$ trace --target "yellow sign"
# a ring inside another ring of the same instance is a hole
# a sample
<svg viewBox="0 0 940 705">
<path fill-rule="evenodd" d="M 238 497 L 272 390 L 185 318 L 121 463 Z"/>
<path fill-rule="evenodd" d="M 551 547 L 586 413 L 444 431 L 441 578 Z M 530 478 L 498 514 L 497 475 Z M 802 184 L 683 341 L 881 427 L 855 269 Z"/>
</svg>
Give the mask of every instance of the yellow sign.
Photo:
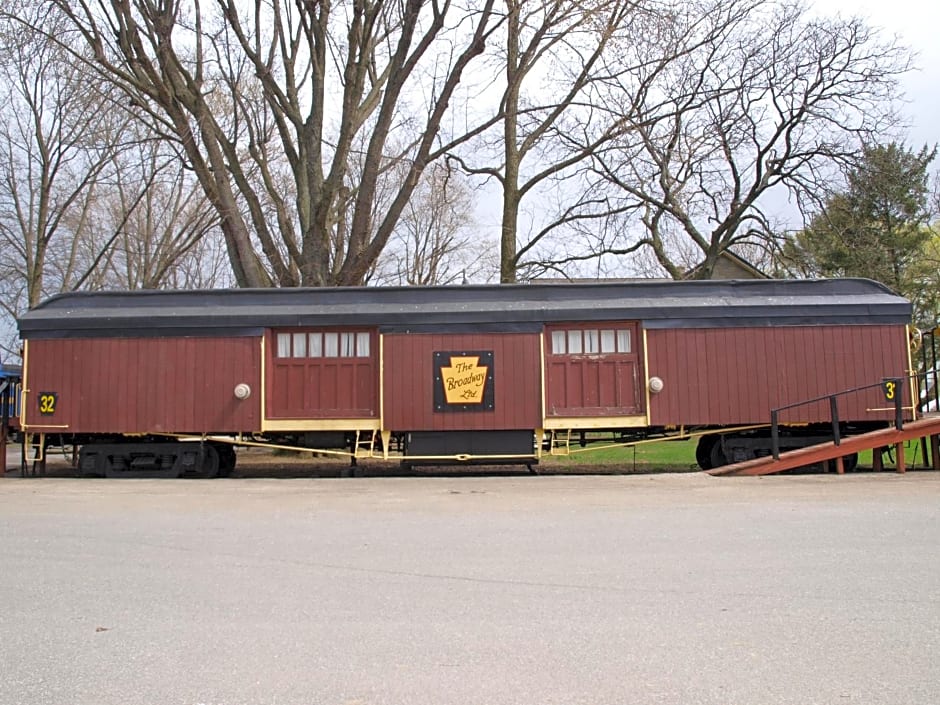
<svg viewBox="0 0 940 705">
<path fill-rule="evenodd" d="M 56 407 L 58 393 L 50 392 L 41 392 L 38 397 L 39 411 L 41 415 L 55 415 Z"/>
<path fill-rule="evenodd" d="M 479 356 L 451 356 L 449 366 L 441 365 L 440 374 L 447 404 L 483 404 L 488 368 L 484 365 L 479 365 Z"/>
</svg>

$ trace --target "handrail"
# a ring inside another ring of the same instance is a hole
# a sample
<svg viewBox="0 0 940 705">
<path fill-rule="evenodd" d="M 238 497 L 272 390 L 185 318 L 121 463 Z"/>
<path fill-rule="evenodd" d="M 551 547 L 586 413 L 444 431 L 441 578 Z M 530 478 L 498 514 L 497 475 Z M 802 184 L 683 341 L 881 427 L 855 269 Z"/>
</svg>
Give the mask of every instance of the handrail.
<svg viewBox="0 0 940 705">
<path fill-rule="evenodd" d="M 841 445 L 840 424 L 838 408 L 838 397 L 872 389 L 881 388 L 884 392 L 887 401 L 893 401 L 895 414 L 894 424 L 897 430 L 901 430 L 903 426 L 903 390 L 902 385 L 904 381 L 924 376 L 923 372 L 905 377 L 884 378 L 881 382 L 857 387 L 774 408 L 771 411 L 771 434 L 772 452 L 774 459 L 778 460 L 780 456 L 779 439 L 779 412 L 811 404 L 815 404 L 828 400 L 830 408 L 830 419 L 832 427 L 834 445 Z"/>
<path fill-rule="evenodd" d="M 938 384 L 938 373 L 940 366 L 938 362 L 937 337 L 940 332 L 940 325 L 920 334 L 919 340 L 921 364 L 925 378 L 924 389 L 919 403 L 929 406 L 932 401 L 936 408 L 940 411 L 940 384 Z"/>
<path fill-rule="evenodd" d="M 841 442 L 838 397 L 880 387 L 884 391 L 886 400 L 893 403 L 895 412 L 894 425 L 897 430 L 903 430 L 903 383 L 917 379 L 918 399 L 912 398 L 911 402 L 914 409 L 920 409 L 924 404 L 929 409 L 932 402 L 936 410 L 940 411 L 940 360 L 938 360 L 937 339 L 940 334 L 940 326 L 937 326 L 919 335 L 922 371 L 902 377 L 885 378 L 879 383 L 852 388 L 775 408 L 771 410 L 771 422 L 772 450 L 774 459 L 779 459 L 779 416 L 780 412 L 806 405 L 829 401 L 833 440 L 837 447 Z M 921 393 L 920 381 L 925 382 Z"/>
</svg>

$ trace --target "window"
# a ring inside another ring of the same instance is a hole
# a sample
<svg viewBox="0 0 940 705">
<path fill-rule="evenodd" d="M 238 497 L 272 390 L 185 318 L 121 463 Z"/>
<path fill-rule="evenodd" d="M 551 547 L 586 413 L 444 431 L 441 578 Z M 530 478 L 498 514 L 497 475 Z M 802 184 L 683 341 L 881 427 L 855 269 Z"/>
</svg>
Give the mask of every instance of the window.
<svg viewBox="0 0 940 705">
<path fill-rule="evenodd" d="M 354 357 L 361 358 L 371 356 L 371 333 L 366 331 L 335 332 L 331 331 L 305 331 L 303 332 L 277 332 L 275 336 L 276 345 L 275 354 L 278 359 Z"/>
<path fill-rule="evenodd" d="M 617 330 L 617 350 L 622 353 L 628 353 L 632 352 L 631 337 L 631 331 L 627 328 L 626 330 Z"/>
<path fill-rule="evenodd" d="M 295 333 L 293 336 L 293 357 L 297 358 L 306 357 L 306 350 L 307 334 L 303 333 Z"/>
<path fill-rule="evenodd" d="M 551 354 L 555 355 L 604 354 L 628 354 L 632 352 L 632 338 L 630 329 L 606 329 L 602 330 L 590 329 L 572 329 L 568 330 L 551 330 Z"/>
<path fill-rule="evenodd" d="M 287 358 L 291 356 L 291 335 L 288 333 L 279 333 L 277 336 L 277 357 L 282 358 Z"/>
<path fill-rule="evenodd" d="M 324 333 L 324 357 L 338 357 L 338 334 L 334 332 Z"/>
<path fill-rule="evenodd" d="M 587 354 L 595 354 L 600 352 L 598 330 L 586 330 L 583 332 L 584 336 L 584 352 Z"/>
<path fill-rule="evenodd" d="M 368 357 L 370 354 L 370 335 L 366 332 L 360 332 L 356 334 L 356 357 Z"/>
<path fill-rule="evenodd" d="M 568 354 L 581 354 L 582 350 L 582 339 L 580 330 L 571 330 L 567 332 L 568 344 Z"/>
<path fill-rule="evenodd" d="M 323 357 L 323 350 L 322 333 L 309 333 L 309 357 Z"/>
</svg>

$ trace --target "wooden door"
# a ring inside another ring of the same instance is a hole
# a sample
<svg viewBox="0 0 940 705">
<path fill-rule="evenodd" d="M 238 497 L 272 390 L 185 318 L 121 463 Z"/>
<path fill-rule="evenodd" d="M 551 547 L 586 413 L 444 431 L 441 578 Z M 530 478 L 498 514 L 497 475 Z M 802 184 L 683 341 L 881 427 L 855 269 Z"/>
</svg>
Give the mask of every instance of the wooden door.
<svg viewBox="0 0 940 705">
<path fill-rule="evenodd" d="M 639 328 L 637 323 L 608 322 L 585 324 L 555 325 L 546 328 L 546 416 L 622 416 L 643 413 L 642 375 L 638 336 Z"/>
</svg>

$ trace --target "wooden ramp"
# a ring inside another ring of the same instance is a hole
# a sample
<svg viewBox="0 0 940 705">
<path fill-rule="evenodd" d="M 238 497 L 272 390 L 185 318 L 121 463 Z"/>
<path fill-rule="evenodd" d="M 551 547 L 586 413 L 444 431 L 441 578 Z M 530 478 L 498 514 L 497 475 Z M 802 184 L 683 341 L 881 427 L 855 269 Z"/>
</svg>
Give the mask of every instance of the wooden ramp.
<svg viewBox="0 0 940 705">
<path fill-rule="evenodd" d="M 836 460 L 837 472 L 842 472 L 842 457 L 863 451 L 895 445 L 896 449 L 898 472 L 905 472 L 904 442 L 917 438 L 930 439 L 930 450 L 934 470 L 940 470 L 940 450 L 937 445 L 940 432 L 940 416 L 932 416 L 906 423 L 901 431 L 892 427 L 842 439 L 841 444 L 837 446 L 832 442 L 781 453 L 779 459 L 769 456 L 723 466 L 707 471 L 713 476 L 766 475 L 832 460 Z M 880 470 L 880 454 L 875 453 L 875 468 Z"/>
</svg>

